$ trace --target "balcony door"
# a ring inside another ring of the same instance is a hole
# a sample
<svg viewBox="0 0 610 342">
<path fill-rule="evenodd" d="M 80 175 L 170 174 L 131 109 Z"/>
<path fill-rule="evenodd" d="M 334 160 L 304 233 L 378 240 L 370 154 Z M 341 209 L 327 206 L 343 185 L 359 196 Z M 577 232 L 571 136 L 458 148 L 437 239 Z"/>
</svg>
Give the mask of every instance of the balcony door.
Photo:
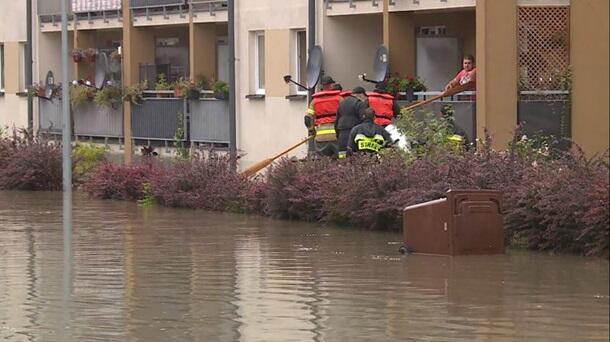
<svg viewBox="0 0 610 342">
<path fill-rule="evenodd" d="M 436 91 L 444 89 L 445 85 L 461 70 L 461 48 L 458 38 L 452 37 L 417 37 L 416 42 L 416 75 L 422 78 L 430 91 Z"/>
</svg>

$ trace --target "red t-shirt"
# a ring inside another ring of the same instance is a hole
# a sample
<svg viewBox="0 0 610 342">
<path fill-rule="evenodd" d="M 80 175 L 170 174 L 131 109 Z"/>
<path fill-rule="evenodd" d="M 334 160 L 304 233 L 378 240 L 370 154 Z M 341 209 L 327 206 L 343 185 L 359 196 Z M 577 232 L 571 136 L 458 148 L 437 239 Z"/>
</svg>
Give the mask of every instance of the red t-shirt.
<svg viewBox="0 0 610 342">
<path fill-rule="evenodd" d="M 467 83 L 472 82 L 472 86 L 470 90 L 474 91 L 475 89 L 476 91 L 476 73 L 475 75 L 476 68 L 470 71 L 462 70 L 458 73 L 454 79 L 458 81 L 460 85 L 466 84 Z"/>
</svg>

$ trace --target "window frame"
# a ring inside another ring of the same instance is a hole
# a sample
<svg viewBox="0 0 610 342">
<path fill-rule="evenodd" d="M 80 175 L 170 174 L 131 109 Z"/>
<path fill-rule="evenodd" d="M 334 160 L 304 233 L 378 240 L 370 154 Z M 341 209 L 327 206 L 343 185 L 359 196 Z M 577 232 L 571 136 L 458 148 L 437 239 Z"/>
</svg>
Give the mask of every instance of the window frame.
<svg viewBox="0 0 610 342">
<path fill-rule="evenodd" d="M 254 88 L 255 94 L 260 95 L 265 95 L 265 81 L 264 73 L 266 68 L 265 61 L 265 32 L 263 31 L 253 31 L 254 55 L 254 74 L 253 72 L 254 80 Z M 263 39 L 263 44 L 262 48 L 263 58 L 263 67 L 262 88 L 261 85 L 260 55 L 261 50 L 260 41 L 261 36 Z"/>
<path fill-rule="evenodd" d="M 295 78 L 297 82 L 306 86 L 307 71 L 307 59 L 308 57 L 307 32 L 305 28 L 293 30 L 294 47 L 293 48 L 294 55 L 293 58 L 293 67 L 295 71 Z M 303 62 L 305 67 L 304 70 L 305 74 L 301 76 L 300 53 L 300 44 L 301 40 L 299 39 L 300 33 L 304 33 L 304 40 L 302 43 L 305 45 L 304 48 L 305 53 Z M 301 95 L 307 95 L 308 93 L 307 89 L 303 89 L 297 85 L 293 85 L 294 87 L 294 94 Z"/>
<path fill-rule="evenodd" d="M 5 56 L 4 43 L 0 43 L 0 92 L 4 93 L 5 89 Z"/>
</svg>

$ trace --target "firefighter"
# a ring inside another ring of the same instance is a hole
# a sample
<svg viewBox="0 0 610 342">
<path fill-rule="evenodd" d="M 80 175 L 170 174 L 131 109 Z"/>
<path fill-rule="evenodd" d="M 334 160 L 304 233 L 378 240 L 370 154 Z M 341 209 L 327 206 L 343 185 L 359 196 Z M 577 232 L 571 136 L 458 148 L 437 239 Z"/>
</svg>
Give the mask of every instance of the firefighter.
<svg viewBox="0 0 610 342">
<path fill-rule="evenodd" d="M 321 81 L 322 89 L 314 94 L 309 108 L 305 117 L 305 125 L 315 137 L 314 139 L 316 152 L 322 155 L 332 157 L 336 156 L 338 152 L 337 141 L 337 136 L 335 126 L 337 112 L 341 98 L 341 90 L 332 90 L 335 83 L 331 76 L 322 76 Z"/>
<path fill-rule="evenodd" d="M 374 123 L 375 114 L 371 108 L 366 108 L 362 113 L 362 118 L 363 122 L 352 129 L 349 138 L 348 155 L 356 152 L 377 153 L 384 147 L 389 146 L 392 141 L 389 133 L 381 126 Z"/>
<path fill-rule="evenodd" d="M 375 116 L 374 123 L 384 127 L 392 124 L 392 120 L 400 114 L 400 107 L 394 99 L 394 97 L 385 90 L 386 86 L 385 82 L 378 82 L 376 85 L 374 90 L 368 94 L 368 104 L 371 109 L 373 109 Z"/>
</svg>

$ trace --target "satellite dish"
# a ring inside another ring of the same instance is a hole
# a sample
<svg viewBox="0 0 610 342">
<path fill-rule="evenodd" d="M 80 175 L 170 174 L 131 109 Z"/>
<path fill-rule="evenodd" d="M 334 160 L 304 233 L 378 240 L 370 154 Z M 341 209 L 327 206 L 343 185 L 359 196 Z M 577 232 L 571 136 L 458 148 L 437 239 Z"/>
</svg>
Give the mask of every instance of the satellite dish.
<svg viewBox="0 0 610 342">
<path fill-rule="evenodd" d="M 54 75 L 52 71 L 50 70 L 49 70 L 46 75 L 45 80 L 45 98 L 50 100 L 51 99 L 55 89 Z"/>
<path fill-rule="evenodd" d="M 101 52 L 97 57 L 96 61 L 95 74 L 95 88 L 100 89 L 103 87 L 106 82 L 107 78 L 108 68 L 108 58 L 105 52 Z"/>
<path fill-rule="evenodd" d="M 377 49 L 373 66 L 373 76 L 372 81 L 377 82 L 381 82 L 385 80 L 388 70 L 389 57 L 388 56 L 388 49 L 382 45 Z"/>
<path fill-rule="evenodd" d="M 307 86 L 310 90 L 315 88 L 319 79 L 321 71 L 323 59 L 322 55 L 322 51 L 320 46 L 316 45 L 311 49 L 309 53 L 309 57 L 307 63 Z"/>
</svg>

